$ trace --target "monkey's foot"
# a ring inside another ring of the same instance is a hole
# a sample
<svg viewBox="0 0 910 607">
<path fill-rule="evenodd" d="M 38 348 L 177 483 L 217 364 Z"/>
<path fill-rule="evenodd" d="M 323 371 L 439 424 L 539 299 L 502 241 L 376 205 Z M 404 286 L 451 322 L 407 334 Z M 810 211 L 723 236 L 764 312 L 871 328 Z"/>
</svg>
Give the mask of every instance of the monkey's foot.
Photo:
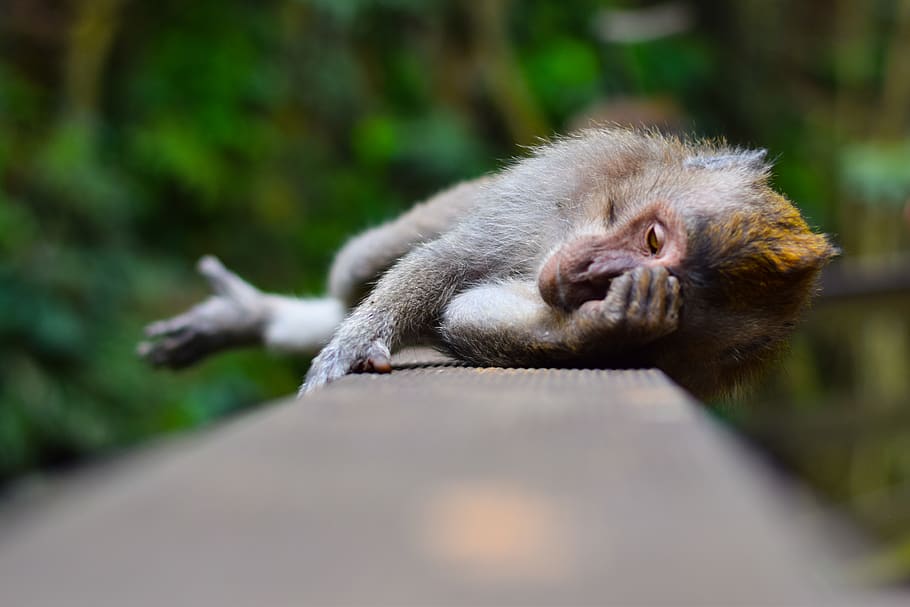
<svg viewBox="0 0 910 607">
<path fill-rule="evenodd" d="M 256 344 L 262 340 L 262 334 L 271 314 L 268 299 L 257 289 L 223 266 L 219 260 L 212 256 L 205 256 L 198 262 L 198 270 L 210 284 L 214 295 L 180 315 L 149 324 L 144 330 L 148 339 L 137 346 L 137 353 L 152 365 L 177 369 L 188 366 L 217 351 L 233 347 Z"/>
<path fill-rule="evenodd" d="M 346 344 L 344 337 L 338 337 L 325 347 L 313 361 L 297 396 L 302 396 L 350 373 L 362 373 L 366 372 L 387 373 L 391 372 L 391 356 L 389 348 L 380 340 L 376 340 L 363 345 L 351 344 Z"/>
<path fill-rule="evenodd" d="M 679 324 L 679 314 L 682 301 L 678 279 L 670 274 L 664 266 L 652 267 L 640 267 L 613 280 L 605 299 L 585 302 L 577 312 L 579 325 L 588 333 L 602 331 L 612 336 L 620 336 L 637 343 L 645 343 L 666 335 L 676 330 Z"/>
</svg>

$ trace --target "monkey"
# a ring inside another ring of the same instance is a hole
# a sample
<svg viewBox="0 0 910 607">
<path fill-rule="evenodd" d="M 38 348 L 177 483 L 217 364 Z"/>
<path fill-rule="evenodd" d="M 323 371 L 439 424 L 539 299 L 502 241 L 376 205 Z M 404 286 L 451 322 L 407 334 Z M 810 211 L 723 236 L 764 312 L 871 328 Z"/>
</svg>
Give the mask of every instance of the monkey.
<svg viewBox="0 0 910 607">
<path fill-rule="evenodd" d="M 734 147 L 720 141 L 664 136 L 655 131 L 609 126 L 591 128 L 546 142 L 494 174 L 457 185 L 421 203 L 397 219 L 356 236 L 340 250 L 329 273 L 327 298 L 297 299 L 262 293 L 207 256 L 199 268 L 212 284 L 215 295 L 182 315 L 149 325 L 140 353 L 152 364 L 180 368 L 224 348 L 257 343 L 280 351 L 318 351 L 299 393 L 305 395 L 352 372 L 391 372 L 391 353 L 406 345 L 428 344 L 470 365 L 507 367 L 656 368 L 703 400 L 727 393 L 752 380 L 775 360 L 816 291 L 821 268 L 839 252 L 826 235 L 813 231 L 794 205 L 770 185 L 772 165 L 765 150 Z"/>
</svg>

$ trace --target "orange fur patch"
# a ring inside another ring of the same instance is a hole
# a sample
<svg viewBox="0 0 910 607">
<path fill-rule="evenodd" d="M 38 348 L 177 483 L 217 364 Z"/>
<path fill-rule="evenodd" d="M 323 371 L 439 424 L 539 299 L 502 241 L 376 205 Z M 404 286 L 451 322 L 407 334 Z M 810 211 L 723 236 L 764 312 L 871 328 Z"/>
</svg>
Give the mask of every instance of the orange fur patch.
<svg viewBox="0 0 910 607">
<path fill-rule="evenodd" d="M 805 281 L 814 280 L 817 272 L 837 253 L 825 237 L 812 231 L 794 206 L 782 196 L 770 193 L 766 198 L 771 204 L 759 210 L 748 210 L 733 214 L 725 221 L 710 224 L 703 236 L 713 241 L 719 254 L 718 269 L 727 286 L 727 292 L 734 304 L 749 305 L 758 296 L 777 298 L 781 289 L 791 292 L 805 288 Z"/>
</svg>

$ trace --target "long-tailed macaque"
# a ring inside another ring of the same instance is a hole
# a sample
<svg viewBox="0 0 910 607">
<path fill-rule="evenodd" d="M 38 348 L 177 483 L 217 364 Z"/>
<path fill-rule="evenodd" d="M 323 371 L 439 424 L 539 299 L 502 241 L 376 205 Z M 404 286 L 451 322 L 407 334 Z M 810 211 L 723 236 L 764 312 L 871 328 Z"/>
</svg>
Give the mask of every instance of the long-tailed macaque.
<svg viewBox="0 0 910 607">
<path fill-rule="evenodd" d="M 700 397 L 726 392 L 773 360 L 815 290 L 819 271 L 837 252 L 825 236 L 812 232 L 795 207 L 768 185 L 770 167 L 763 150 L 743 150 L 712 142 L 688 141 L 619 128 L 597 128 L 551 142 L 498 173 L 456 186 L 423 202 L 399 218 L 354 238 L 340 251 L 331 270 L 327 298 L 297 299 L 261 293 L 208 256 L 199 265 L 216 294 L 182 315 L 150 325 L 140 352 L 153 364 L 180 368 L 222 348 L 259 343 L 279 350 L 319 351 L 301 388 L 303 394 L 352 372 L 390 372 L 390 353 L 404 345 L 430 344 L 470 364 L 504 366 L 621 367 L 655 366 Z"/>
</svg>

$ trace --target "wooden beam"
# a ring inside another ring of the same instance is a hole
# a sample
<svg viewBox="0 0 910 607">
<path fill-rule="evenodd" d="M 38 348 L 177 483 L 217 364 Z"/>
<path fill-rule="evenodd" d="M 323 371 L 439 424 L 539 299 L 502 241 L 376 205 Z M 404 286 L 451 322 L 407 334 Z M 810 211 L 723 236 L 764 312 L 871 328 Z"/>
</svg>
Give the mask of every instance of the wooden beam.
<svg viewBox="0 0 910 607">
<path fill-rule="evenodd" d="M 709 417 L 699 405 L 657 371 L 513 370 L 411 365 L 388 376 L 353 375 L 300 402 L 288 400 L 206 432 L 78 477 L 32 510 L 7 517 L 0 531 L 0 585 L 4 605 L 177 606 L 464 604 L 789 605 L 874 604 L 841 586 L 826 544 L 812 535 L 822 517 L 789 491 Z"/>
</svg>

